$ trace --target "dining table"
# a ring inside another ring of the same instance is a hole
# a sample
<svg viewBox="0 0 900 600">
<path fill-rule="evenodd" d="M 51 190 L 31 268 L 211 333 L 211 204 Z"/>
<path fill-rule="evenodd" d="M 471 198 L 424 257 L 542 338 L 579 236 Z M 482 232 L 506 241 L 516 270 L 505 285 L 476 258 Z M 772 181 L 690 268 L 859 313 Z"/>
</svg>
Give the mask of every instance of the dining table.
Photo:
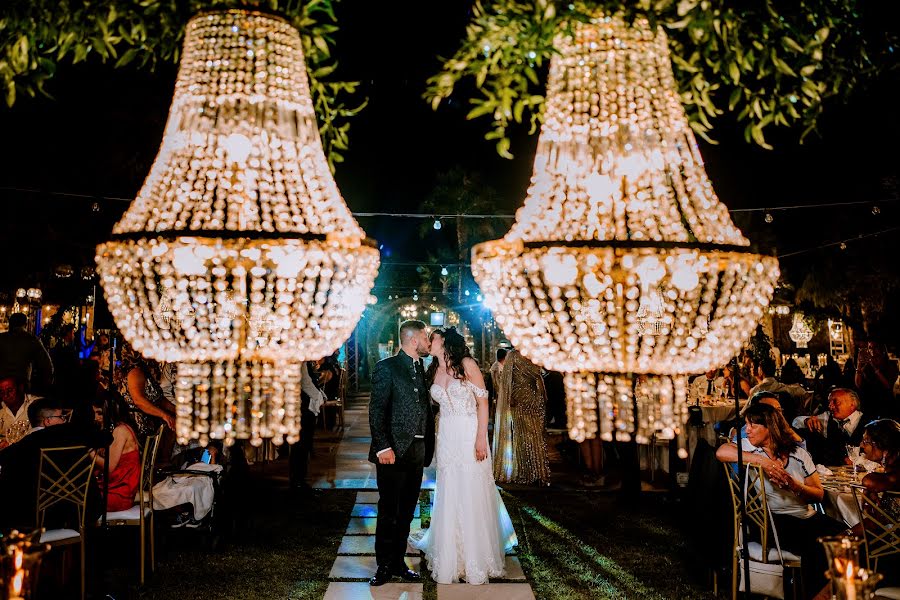
<svg viewBox="0 0 900 600">
<path fill-rule="evenodd" d="M 848 527 L 852 528 L 860 522 L 860 508 L 854 490 L 859 494 L 866 490 L 860 481 L 868 473 L 862 469 L 854 470 L 853 466 L 841 465 L 817 469 L 825 493 L 822 504 L 826 515 L 846 523 Z"/>
<path fill-rule="evenodd" d="M 696 406 L 700 408 L 703 423 L 693 426 L 689 421 L 684 425 L 687 433 L 687 447 L 690 460 L 693 456 L 698 441 L 704 438 L 714 449 L 717 445 L 717 433 L 714 426 L 719 422 L 735 418 L 735 405 L 734 400 L 713 396 L 692 397 L 689 406 Z M 741 410 L 746 404 L 748 400 L 740 400 Z"/>
</svg>

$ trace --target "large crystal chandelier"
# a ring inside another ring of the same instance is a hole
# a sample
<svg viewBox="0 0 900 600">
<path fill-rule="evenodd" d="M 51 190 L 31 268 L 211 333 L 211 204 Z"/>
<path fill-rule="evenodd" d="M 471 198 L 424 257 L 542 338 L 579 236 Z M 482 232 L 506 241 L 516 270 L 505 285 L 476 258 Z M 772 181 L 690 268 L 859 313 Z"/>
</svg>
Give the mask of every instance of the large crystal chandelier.
<svg viewBox="0 0 900 600">
<path fill-rule="evenodd" d="M 378 251 L 353 218 L 330 173 L 317 128 L 299 32 L 282 18 L 252 11 L 228 10 L 199 14 L 188 22 L 179 73 L 161 148 L 140 193 L 113 230 L 112 240 L 97 247 L 97 263 L 111 313 L 126 339 L 146 357 L 178 364 L 176 433 L 179 439 L 246 438 L 257 444 L 264 438 L 296 440 L 299 430 L 299 362 L 331 354 L 348 338 L 364 310 L 379 264 Z"/>
<path fill-rule="evenodd" d="M 755 254 L 714 193 L 676 90 L 665 34 L 642 18 L 629 25 L 619 18 L 599 15 L 587 23 L 574 23 L 571 31 L 557 36 L 550 68 L 545 114 L 528 195 L 505 238 L 481 244 L 473 249 L 473 272 L 496 319 L 513 345 L 538 365 L 566 373 L 570 436 L 577 440 L 593 437 L 647 440 L 653 435 L 671 439 L 684 421 L 685 376 L 724 364 L 750 335 L 772 296 L 779 273 L 776 258 Z"/>
</svg>

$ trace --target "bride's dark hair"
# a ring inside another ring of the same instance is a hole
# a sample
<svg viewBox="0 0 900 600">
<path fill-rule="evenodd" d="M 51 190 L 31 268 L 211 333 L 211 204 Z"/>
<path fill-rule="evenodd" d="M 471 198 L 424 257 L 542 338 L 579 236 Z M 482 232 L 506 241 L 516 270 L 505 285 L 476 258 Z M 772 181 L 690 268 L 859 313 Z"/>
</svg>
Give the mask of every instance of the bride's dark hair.
<svg viewBox="0 0 900 600">
<path fill-rule="evenodd" d="M 465 379 L 463 359 L 468 358 L 472 358 L 468 347 L 465 342 L 465 338 L 457 331 L 455 327 L 445 327 L 447 328 L 437 329 L 432 332 L 431 337 L 438 335 L 442 338 L 444 349 L 444 359 L 446 363 L 452 371 L 455 379 Z M 438 360 L 433 360 L 426 375 L 429 382 L 433 382 L 438 368 Z"/>
</svg>

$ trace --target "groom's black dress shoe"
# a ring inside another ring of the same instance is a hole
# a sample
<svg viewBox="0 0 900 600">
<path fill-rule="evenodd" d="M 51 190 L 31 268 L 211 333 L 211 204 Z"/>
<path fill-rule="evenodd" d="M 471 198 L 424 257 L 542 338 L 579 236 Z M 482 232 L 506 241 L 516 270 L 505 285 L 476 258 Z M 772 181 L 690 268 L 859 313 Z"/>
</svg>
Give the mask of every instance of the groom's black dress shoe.
<svg viewBox="0 0 900 600">
<path fill-rule="evenodd" d="M 390 573 L 394 576 L 399 577 L 405 581 L 410 582 L 420 582 L 421 578 L 420 574 L 408 568 L 404 565 L 399 567 L 394 568 Z"/>
<path fill-rule="evenodd" d="M 380 586 L 390 581 L 392 577 L 389 567 L 383 567 L 379 566 L 376 572 L 369 582 L 371 586 Z"/>
</svg>

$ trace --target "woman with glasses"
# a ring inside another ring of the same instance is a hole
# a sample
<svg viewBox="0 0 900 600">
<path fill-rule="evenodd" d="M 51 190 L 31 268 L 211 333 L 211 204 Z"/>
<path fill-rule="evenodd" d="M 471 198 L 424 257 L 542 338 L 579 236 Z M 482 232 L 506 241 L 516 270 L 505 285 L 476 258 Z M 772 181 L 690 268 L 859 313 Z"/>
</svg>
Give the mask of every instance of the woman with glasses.
<svg viewBox="0 0 900 600">
<path fill-rule="evenodd" d="M 900 498 L 893 496 L 881 496 L 882 492 L 900 492 L 900 423 L 890 419 L 879 419 L 866 424 L 860 446 L 861 453 L 869 460 L 883 465 L 884 473 L 873 472 L 865 476 L 862 482 L 870 496 L 880 498 L 880 505 L 892 518 L 900 520 Z"/>
</svg>

